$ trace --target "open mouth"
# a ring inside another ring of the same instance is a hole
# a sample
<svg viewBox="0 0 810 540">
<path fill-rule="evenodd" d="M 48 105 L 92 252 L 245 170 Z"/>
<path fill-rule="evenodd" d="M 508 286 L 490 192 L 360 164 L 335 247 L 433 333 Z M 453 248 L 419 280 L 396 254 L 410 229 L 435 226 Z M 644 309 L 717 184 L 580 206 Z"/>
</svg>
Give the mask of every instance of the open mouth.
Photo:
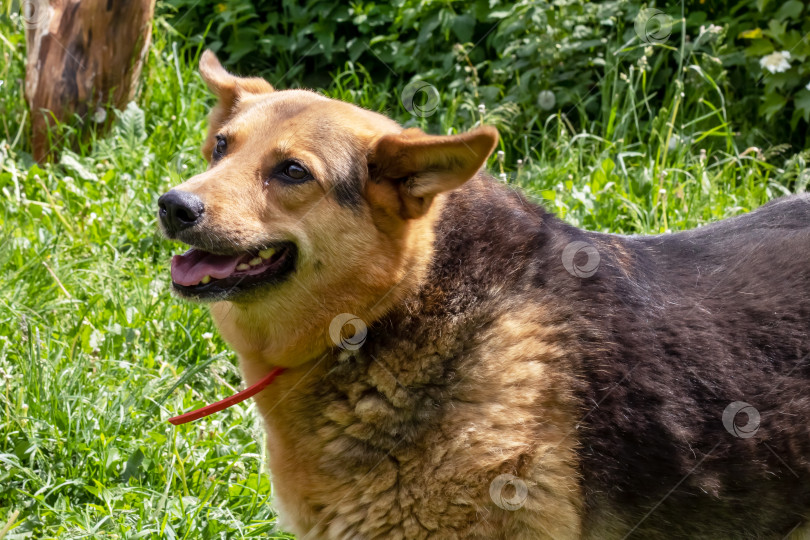
<svg viewBox="0 0 810 540">
<path fill-rule="evenodd" d="M 294 270 L 296 258 L 296 245 L 291 242 L 282 242 L 262 249 L 234 255 L 220 255 L 193 248 L 181 255 L 175 255 L 171 262 L 171 275 L 174 289 L 184 296 L 202 299 L 208 298 L 217 299 L 230 298 L 245 291 L 264 285 L 278 283 Z"/>
</svg>

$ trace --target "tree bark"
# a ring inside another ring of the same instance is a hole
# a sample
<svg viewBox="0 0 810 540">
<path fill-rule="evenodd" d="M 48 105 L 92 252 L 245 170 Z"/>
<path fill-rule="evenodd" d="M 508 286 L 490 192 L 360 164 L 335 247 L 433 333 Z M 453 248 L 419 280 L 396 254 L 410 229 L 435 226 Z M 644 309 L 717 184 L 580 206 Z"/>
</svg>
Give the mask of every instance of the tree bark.
<svg viewBox="0 0 810 540">
<path fill-rule="evenodd" d="M 107 125 L 112 115 L 107 113 L 113 108 L 123 109 L 134 96 L 137 83 L 151 38 L 151 25 L 156 0 L 24 0 L 22 4 L 27 44 L 27 61 L 25 94 L 32 112 L 32 145 L 34 157 L 39 162 L 51 157 L 58 141 L 49 140 L 48 133 L 55 120 L 61 122 L 69 120 L 76 113 L 85 123 L 94 122 Z"/>
</svg>

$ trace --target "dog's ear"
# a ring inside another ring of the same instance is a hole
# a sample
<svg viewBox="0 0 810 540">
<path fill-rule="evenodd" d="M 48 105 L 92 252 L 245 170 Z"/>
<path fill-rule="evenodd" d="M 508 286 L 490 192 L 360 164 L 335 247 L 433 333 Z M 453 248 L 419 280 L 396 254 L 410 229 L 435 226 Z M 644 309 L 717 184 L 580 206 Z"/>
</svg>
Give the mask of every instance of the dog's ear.
<svg viewBox="0 0 810 540">
<path fill-rule="evenodd" d="M 243 94 L 261 94 L 273 92 L 273 87 L 268 82 L 261 78 L 255 77 L 248 78 L 238 77 L 225 70 L 214 53 L 210 50 L 205 50 L 200 59 L 199 66 L 200 73 L 209 88 L 219 99 L 219 105 L 226 110 L 231 110 Z"/>
<path fill-rule="evenodd" d="M 211 112 L 209 119 L 209 135 L 203 147 L 203 153 L 208 159 L 213 146 L 214 136 L 235 110 L 240 100 L 249 95 L 257 95 L 269 93 L 274 91 L 273 86 L 263 79 L 254 77 L 250 78 L 238 77 L 225 70 L 214 53 L 207 49 L 200 58 L 199 67 L 200 74 L 210 90 L 218 97 L 218 104 Z"/>
<path fill-rule="evenodd" d="M 474 176 L 485 163 L 497 144 L 499 132 L 492 126 L 483 126 L 468 132 L 450 136 L 435 136 L 426 134 L 418 129 L 408 129 L 396 134 L 385 135 L 374 144 L 368 157 L 370 182 L 367 188 L 367 194 L 372 206 L 382 206 L 389 213 L 393 213 L 404 219 L 413 219 L 425 215 L 437 194 L 457 188 Z"/>
</svg>

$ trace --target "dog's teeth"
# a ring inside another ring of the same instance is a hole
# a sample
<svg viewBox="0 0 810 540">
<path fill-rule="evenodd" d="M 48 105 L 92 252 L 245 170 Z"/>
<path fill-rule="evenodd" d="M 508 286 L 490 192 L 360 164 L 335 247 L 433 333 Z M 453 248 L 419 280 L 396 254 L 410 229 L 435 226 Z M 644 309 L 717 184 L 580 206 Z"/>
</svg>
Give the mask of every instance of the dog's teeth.
<svg viewBox="0 0 810 540">
<path fill-rule="evenodd" d="M 259 252 L 259 256 L 263 259 L 268 259 L 274 255 L 277 249 L 273 248 L 268 248 Z"/>
<path fill-rule="evenodd" d="M 239 271 L 243 271 L 246 270 L 250 268 L 250 265 L 246 263 L 241 263 L 235 268 Z"/>
<path fill-rule="evenodd" d="M 202 278 L 200 283 L 203 284 L 208 284 L 211 280 L 211 276 L 209 275 L 207 275 Z"/>
<path fill-rule="evenodd" d="M 249 261 L 249 265 L 251 266 L 255 266 L 260 264 L 262 263 L 262 259 L 259 257 L 257 257 Z"/>
</svg>

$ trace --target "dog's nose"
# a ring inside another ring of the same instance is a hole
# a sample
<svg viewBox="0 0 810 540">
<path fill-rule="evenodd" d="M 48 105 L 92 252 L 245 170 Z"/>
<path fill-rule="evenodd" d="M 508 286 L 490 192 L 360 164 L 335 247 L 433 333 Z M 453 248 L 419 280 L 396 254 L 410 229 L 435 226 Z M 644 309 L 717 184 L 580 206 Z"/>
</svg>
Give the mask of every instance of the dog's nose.
<svg viewBox="0 0 810 540">
<path fill-rule="evenodd" d="M 169 234 L 174 234 L 195 225 L 201 217 L 204 211 L 204 205 L 201 199 L 196 195 L 192 193 L 184 191 L 180 191 L 172 189 L 161 196 L 158 200 L 160 219 Z"/>
</svg>

